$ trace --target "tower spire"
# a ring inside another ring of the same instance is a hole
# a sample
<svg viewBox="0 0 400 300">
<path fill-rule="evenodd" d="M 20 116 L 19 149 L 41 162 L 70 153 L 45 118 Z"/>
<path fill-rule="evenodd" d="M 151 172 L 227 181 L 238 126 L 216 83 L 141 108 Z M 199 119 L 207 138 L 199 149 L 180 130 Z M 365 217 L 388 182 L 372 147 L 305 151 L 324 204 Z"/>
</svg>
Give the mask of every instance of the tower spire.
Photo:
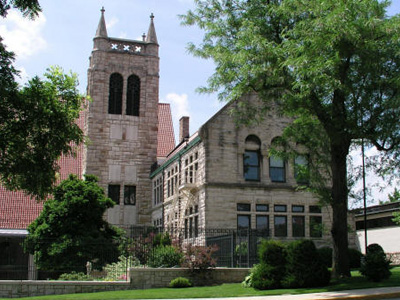
<svg viewBox="0 0 400 300">
<path fill-rule="evenodd" d="M 101 16 L 96 33 L 95 37 L 108 37 L 107 32 L 105 21 L 104 14 L 105 10 L 104 7 L 102 7 L 101 12 Z"/>
<path fill-rule="evenodd" d="M 146 40 L 146 42 L 151 43 L 153 43 L 158 44 L 157 37 L 156 33 L 153 18 L 154 20 L 154 16 L 153 13 L 151 13 L 150 18 L 151 19 Z"/>
</svg>

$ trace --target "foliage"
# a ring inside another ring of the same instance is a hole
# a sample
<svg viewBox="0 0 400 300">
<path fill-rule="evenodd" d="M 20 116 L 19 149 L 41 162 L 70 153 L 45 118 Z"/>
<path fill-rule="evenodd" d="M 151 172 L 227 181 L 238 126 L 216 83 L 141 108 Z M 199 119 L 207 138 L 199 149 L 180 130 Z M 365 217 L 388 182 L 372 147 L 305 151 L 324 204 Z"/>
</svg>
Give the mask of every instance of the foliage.
<svg viewBox="0 0 400 300">
<path fill-rule="evenodd" d="M 32 19 L 38 16 L 38 14 L 41 10 L 38 0 L 6 0 L 2 0 L 0 3 L 0 16 L 5 17 L 6 17 L 7 13 L 7 11 L 13 7 L 21 11 L 25 17 L 28 17 Z"/>
<path fill-rule="evenodd" d="M 361 267 L 361 263 L 363 256 L 363 255 L 359 250 L 350 248 L 348 249 L 349 259 L 349 264 L 351 269 L 359 268 Z"/>
<path fill-rule="evenodd" d="M 367 253 L 364 260 L 359 272 L 369 280 L 376 282 L 389 278 L 391 276 L 390 267 L 390 260 L 386 256 L 381 246 L 377 244 L 370 244 L 367 248 Z"/>
<path fill-rule="evenodd" d="M 85 266 L 88 261 L 92 263 L 94 269 L 101 269 L 105 264 L 115 262 L 118 258 L 120 251 L 118 246 L 123 235 L 122 230 L 107 223 L 103 218 L 104 212 L 115 204 L 104 195 L 104 191 L 97 183 L 97 178 L 91 175 L 86 175 L 84 180 L 79 179 L 74 175 L 70 175 L 68 179 L 63 181 L 55 189 L 52 199 L 47 200 L 39 217 L 28 226 L 28 234 L 24 246 L 26 251 L 34 255 L 36 265 L 41 270 L 63 270 L 68 272 L 73 271 L 86 271 Z"/>
<path fill-rule="evenodd" d="M 118 261 L 110 264 L 108 264 L 103 268 L 107 275 L 104 279 L 106 281 L 111 281 L 126 280 L 127 269 L 129 268 L 136 267 L 140 266 L 139 262 L 133 257 L 132 256 L 128 257 L 121 255 L 118 259 Z"/>
<path fill-rule="evenodd" d="M 183 259 L 183 253 L 179 251 L 180 250 L 175 247 L 166 245 L 168 246 L 159 246 L 153 249 L 149 258 L 147 264 L 150 267 L 157 268 L 161 267 L 168 268 L 173 267 L 180 266 L 181 263 Z"/>
<path fill-rule="evenodd" d="M 400 165 L 398 158 L 400 139 L 398 116 L 400 112 L 400 57 L 398 48 L 400 17 L 387 17 L 385 11 L 390 2 L 377 0 L 321 1 L 295 0 L 265 0 L 231 1 L 195 0 L 195 8 L 182 17 L 184 25 L 196 25 L 205 32 L 202 43 L 198 46 L 191 44 L 188 49 L 196 56 L 213 59 L 216 65 L 215 73 L 209 78 L 208 86 L 199 90 L 203 92 L 219 92 L 219 99 L 236 103 L 231 106 L 237 121 L 253 125 L 267 116 L 266 112 L 274 107 L 280 113 L 293 119 L 293 123 L 286 128 L 283 137 L 288 151 L 292 153 L 302 150 L 293 146 L 300 145 L 304 153 L 309 153 L 310 161 L 309 190 L 315 193 L 324 203 L 332 206 L 333 216 L 332 235 L 335 246 L 333 271 L 334 277 L 350 276 L 348 260 L 347 206 L 348 194 L 346 161 L 351 144 L 361 140 L 381 151 L 374 166 L 384 175 Z M 261 103 L 252 103 L 250 94 L 257 94 Z"/>
<path fill-rule="evenodd" d="M 318 248 L 317 251 L 321 260 L 322 263 L 325 267 L 330 268 L 332 267 L 332 248 L 328 247 L 320 247 L 322 248 Z"/>
<path fill-rule="evenodd" d="M 298 240 L 290 243 L 286 249 L 287 256 L 286 275 L 282 282 L 283 286 L 288 288 L 301 287 L 311 287 L 324 286 L 328 284 L 330 280 L 330 274 L 327 268 L 323 263 L 312 240 Z"/>
<path fill-rule="evenodd" d="M 153 247 L 162 246 L 168 246 L 172 244 L 172 242 L 168 232 L 164 233 L 160 233 L 156 234 L 153 238 L 153 242 L 152 243 Z"/>
<path fill-rule="evenodd" d="M 250 279 L 252 287 L 259 289 L 273 289 L 280 288 L 282 280 L 285 276 L 286 256 L 286 251 L 284 246 L 281 242 L 272 240 L 262 240 L 262 241 L 259 247 L 259 254 L 260 264 L 254 267 L 252 271 L 252 276 Z"/>
<path fill-rule="evenodd" d="M 205 271 L 216 267 L 216 260 L 212 255 L 218 250 L 218 246 L 215 245 L 211 246 L 195 246 L 188 244 L 186 249 L 184 259 L 183 266 L 188 268 L 192 271 Z"/>
<path fill-rule="evenodd" d="M 192 285 L 192 284 L 189 279 L 182 277 L 178 277 L 172 280 L 171 281 L 169 285 L 172 288 L 182 288 L 191 287 Z"/>
<path fill-rule="evenodd" d="M 379 201 L 379 203 L 380 205 L 385 204 L 392 203 L 400 201 L 400 192 L 396 187 L 393 192 L 394 193 L 388 194 L 388 200 L 386 201 Z"/>
<path fill-rule="evenodd" d="M 90 275 L 86 275 L 86 274 L 82 272 L 77 272 L 73 271 L 70 273 L 64 273 L 59 276 L 58 280 L 65 281 L 92 281 L 93 279 Z"/>
</svg>

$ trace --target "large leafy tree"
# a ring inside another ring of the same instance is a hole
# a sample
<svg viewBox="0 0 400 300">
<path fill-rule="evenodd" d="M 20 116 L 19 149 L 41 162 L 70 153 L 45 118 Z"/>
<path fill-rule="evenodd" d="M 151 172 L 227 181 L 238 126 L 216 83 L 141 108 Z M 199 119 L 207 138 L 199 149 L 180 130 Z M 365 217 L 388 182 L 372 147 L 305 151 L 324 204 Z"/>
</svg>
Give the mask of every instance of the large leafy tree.
<svg viewBox="0 0 400 300">
<path fill-rule="evenodd" d="M 220 98 L 227 101 L 238 101 L 240 119 L 254 120 L 262 117 L 270 107 L 276 104 L 282 112 L 292 117 L 296 121 L 283 132 L 287 141 L 300 143 L 315 155 L 315 149 L 323 149 L 323 153 L 316 156 L 317 162 L 311 172 L 311 189 L 332 206 L 333 216 L 332 234 L 334 247 L 333 276 L 350 276 L 347 253 L 348 241 L 347 215 L 348 191 L 346 161 L 351 143 L 362 140 L 386 154 L 381 156 L 381 163 L 390 162 L 399 151 L 400 137 L 400 125 L 398 118 L 400 111 L 399 89 L 400 85 L 400 20 L 398 16 L 389 18 L 385 13 L 390 1 L 363 0 L 195 0 L 195 9 L 182 16 L 184 24 L 198 26 L 205 31 L 203 42 L 199 45 L 189 45 L 190 51 L 200 57 L 213 59 L 216 65 L 215 73 L 210 77 L 208 87 L 202 88 L 203 92 L 219 92 Z M 241 96 L 256 92 L 263 105 L 251 110 Z M 380 168 L 387 172 L 390 168 Z"/>
<path fill-rule="evenodd" d="M 45 75 L 45 79 L 34 77 L 24 88 L 19 87 L 15 80 L 19 73 L 13 66 L 14 54 L 7 50 L 0 37 L 0 183 L 10 189 L 21 189 L 30 194 L 39 198 L 44 198 L 52 189 L 55 182 L 58 169 L 57 160 L 63 154 L 67 155 L 74 154 L 75 146 L 83 142 L 83 132 L 75 122 L 82 108 L 83 98 L 79 93 L 77 87 L 78 82 L 76 74 L 64 74 L 60 68 L 51 68 Z M 12 7 L 19 9 L 26 17 L 35 18 L 41 10 L 37 0 L 19 0 L 9 1 L 0 1 L 0 16 L 6 17 L 8 10 Z"/>
<path fill-rule="evenodd" d="M 123 235 L 123 231 L 104 220 L 103 215 L 107 209 L 113 207 L 114 202 L 104 195 L 104 191 L 97 183 L 97 178 L 92 175 L 86 175 L 84 180 L 79 179 L 73 174 L 68 179 L 63 181 L 56 187 L 52 198 L 45 202 L 43 210 L 38 218 L 29 225 L 28 234 L 24 246 L 26 251 L 34 255 L 36 265 L 42 270 L 71 272 L 69 271 L 85 271 L 85 266 L 88 261 L 92 263 L 94 268 L 101 269 L 105 264 L 117 261 L 120 251 L 119 246 Z"/>
</svg>

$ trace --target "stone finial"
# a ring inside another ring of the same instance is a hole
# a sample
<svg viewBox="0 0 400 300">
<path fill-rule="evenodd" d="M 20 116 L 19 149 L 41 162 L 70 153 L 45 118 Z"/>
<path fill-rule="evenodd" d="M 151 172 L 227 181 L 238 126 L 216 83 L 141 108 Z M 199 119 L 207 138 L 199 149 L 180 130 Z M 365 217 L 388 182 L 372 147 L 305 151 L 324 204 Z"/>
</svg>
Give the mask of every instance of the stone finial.
<svg viewBox="0 0 400 300">
<path fill-rule="evenodd" d="M 146 40 L 147 43 L 153 43 L 158 44 L 157 37 L 154 24 L 154 15 L 155 14 L 151 13 L 150 18 L 151 19 Z"/>
<path fill-rule="evenodd" d="M 104 15 L 105 10 L 104 7 L 102 7 L 101 12 L 101 16 L 96 33 L 95 37 L 102 37 L 106 38 L 108 37 L 107 32 Z"/>
<path fill-rule="evenodd" d="M 142 35 L 142 41 L 145 42 L 146 40 L 146 35 L 144 32 Z"/>
</svg>

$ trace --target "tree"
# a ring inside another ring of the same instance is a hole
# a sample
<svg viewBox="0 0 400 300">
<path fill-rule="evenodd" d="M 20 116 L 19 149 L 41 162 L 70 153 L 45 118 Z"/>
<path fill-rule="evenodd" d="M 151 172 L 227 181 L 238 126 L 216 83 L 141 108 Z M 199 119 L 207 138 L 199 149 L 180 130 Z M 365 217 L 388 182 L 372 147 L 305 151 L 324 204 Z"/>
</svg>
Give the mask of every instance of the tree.
<svg viewBox="0 0 400 300">
<path fill-rule="evenodd" d="M 78 80 L 75 74 L 64 74 L 61 68 L 51 68 L 45 75 L 45 80 L 35 77 L 21 89 L 14 79 L 19 73 L 13 66 L 14 56 L 12 52 L 7 51 L 0 37 L 0 171 L 0 181 L 6 188 L 14 190 L 19 189 L 23 190 L 27 193 L 40 199 L 44 198 L 51 192 L 55 182 L 58 169 L 57 161 L 61 155 L 74 155 L 76 146 L 84 141 L 83 132 L 74 121 L 79 117 L 79 113 L 83 107 L 83 98 L 77 90 Z M 26 17 L 35 18 L 41 10 L 37 0 L 22 0 L 8 1 L 0 1 L 0 16 L 5 17 L 11 6 L 18 8 Z"/>
<path fill-rule="evenodd" d="M 115 203 L 104 195 L 104 191 L 97 183 L 97 178 L 92 175 L 86 175 L 84 180 L 79 179 L 74 175 L 70 175 L 68 179 L 61 182 L 55 189 L 52 199 L 48 199 L 44 204 L 43 210 L 38 218 L 28 226 L 28 235 L 24 243 L 25 251 L 34 254 L 35 262 L 38 268 L 43 270 L 68 272 L 73 271 L 81 272 L 85 270 L 86 263 L 90 261 L 95 269 L 100 269 L 106 264 L 117 261 L 120 254 L 119 245 L 123 235 L 123 231 L 104 220 L 103 215 L 107 209 L 113 207 Z"/>
<path fill-rule="evenodd" d="M 347 217 L 348 193 L 346 161 L 351 143 L 362 140 L 386 154 L 380 157 L 385 163 L 399 152 L 400 134 L 398 118 L 400 110 L 399 96 L 400 74 L 399 31 L 400 21 L 398 16 L 390 18 L 384 15 L 390 1 L 366 0 L 330 0 L 320 1 L 298 0 L 195 0 L 195 8 L 182 17 L 184 25 L 196 25 L 205 31 L 203 42 L 197 46 L 191 44 L 188 49 L 196 56 L 213 59 L 216 65 L 215 73 L 209 78 L 208 87 L 200 88 L 201 92 L 219 92 L 220 99 L 238 102 L 239 111 L 235 113 L 249 122 L 262 118 L 271 106 L 276 105 L 282 113 L 296 120 L 285 130 L 284 135 L 291 138 L 286 144 L 300 143 L 310 151 L 323 149 L 314 168 L 310 172 L 310 188 L 322 199 L 332 206 L 333 216 L 332 235 L 334 247 L 333 277 L 350 276 L 347 250 L 348 246 Z M 249 93 L 257 93 L 263 105 L 249 110 L 250 104 L 240 97 Z M 313 144 L 322 148 L 312 148 Z"/>
</svg>

